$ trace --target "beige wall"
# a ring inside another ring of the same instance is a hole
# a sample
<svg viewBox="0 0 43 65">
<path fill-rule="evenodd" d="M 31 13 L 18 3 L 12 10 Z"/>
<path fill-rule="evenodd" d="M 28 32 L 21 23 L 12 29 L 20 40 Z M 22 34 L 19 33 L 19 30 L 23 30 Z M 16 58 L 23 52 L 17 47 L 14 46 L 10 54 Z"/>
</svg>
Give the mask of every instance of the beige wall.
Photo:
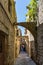
<svg viewBox="0 0 43 65">
<path fill-rule="evenodd" d="M 5 1 L 1 0 L 0 1 L 5 9 L 6 9 L 7 12 L 8 10 L 8 0 L 3 0 Z"/>
<path fill-rule="evenodd" d="M 17 57 L 18 57 L 20 50 L 20 40 L 17 36 Z"/>
<path fill-rule="evenodd" d="M 4 53 L 5 55 L 4 65 L 13 65 L 14 64 L 15 56 L 14 58 L 15 52 L 14 54 L 15 46 L 15 40 L 14 42 L 15 38 L 15 34 L 14 36 L 15 32 L 15 29 L 12 24 L 12 20 L 13 21 L 7 9 L 8 3 L 7 5 L 8 1 L 7 3 L 8 0 L 6 0 L 6 2 L 2 0 L 0 0 L 1 1 L 0 4 L 1 2 L 0 7 L 0 30 L 4 32 L 4 33 L 8 35 L 8 40 L 6 40 L 6 39 L 5 37 L 6 42 L 5 40 L 5 48 L 7 49 L 3 49 L 6 51 L 6 50 L 8 51 Z M 6 10 L 7 10 L 7 11 L 6 12 Z M 13 11 L 12 10 L 12 12 L 13 12 Z M 6 46 L 7 44 L 7 47 Z"/>
</svg>

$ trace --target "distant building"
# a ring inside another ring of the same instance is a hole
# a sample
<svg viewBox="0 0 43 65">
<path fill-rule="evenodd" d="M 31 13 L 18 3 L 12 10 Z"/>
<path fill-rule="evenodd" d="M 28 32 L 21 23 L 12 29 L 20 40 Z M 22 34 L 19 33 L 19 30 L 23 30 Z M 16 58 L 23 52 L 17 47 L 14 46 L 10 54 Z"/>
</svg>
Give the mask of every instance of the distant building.
<svg viewBox="0 0 43 65">
<path fill-rule="evenodd" d="M 18 56 L 21 50 L 20 49 L 21 44 L 22 45 L 26 45 L 26 49 L 25 47 L 27 54 L 28 52 L 28 47 L 29 49 L 28 45 L 29 47 L 28 43 L 29 45 L 28 36 L 18 36 L 17 38 L 18 42 L 17 45 L 18 49 L 17 47 L 18 54 Z"/>
</svg>

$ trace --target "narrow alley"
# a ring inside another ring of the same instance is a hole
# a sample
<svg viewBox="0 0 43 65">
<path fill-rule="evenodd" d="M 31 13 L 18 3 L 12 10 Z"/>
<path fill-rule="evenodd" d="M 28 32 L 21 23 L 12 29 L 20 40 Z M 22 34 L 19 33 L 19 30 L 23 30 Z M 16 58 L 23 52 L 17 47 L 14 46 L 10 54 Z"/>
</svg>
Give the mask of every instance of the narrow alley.
<svg viewBox="0 0 43 65">
<path fill-rule="evenodd" d="M 36 65 L 32 59 L 28 57 L 28 54 L 24 52 L 21 52 L 16 60 L 15 65 Z"/>
<path fill-rule="evenodd" d="M 0 0 L 0 65 L 43 65 L 43 0 Z"/>
</svg>

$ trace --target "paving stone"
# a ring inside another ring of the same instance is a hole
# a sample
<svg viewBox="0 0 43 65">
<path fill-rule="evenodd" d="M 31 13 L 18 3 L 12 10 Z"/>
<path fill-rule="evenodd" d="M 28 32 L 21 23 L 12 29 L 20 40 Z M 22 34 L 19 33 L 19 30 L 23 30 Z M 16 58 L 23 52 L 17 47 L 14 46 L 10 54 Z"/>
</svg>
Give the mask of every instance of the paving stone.
<svg viewBox="0 0 43 65">
<path fill-rule="evenodd" d="M 20 54 L 16 60 L 15 64 L 13 65 L 36 65 L 32 59 L 28 57 L 28 54 L 26 53 L 20 53 Z"/>
</svg>

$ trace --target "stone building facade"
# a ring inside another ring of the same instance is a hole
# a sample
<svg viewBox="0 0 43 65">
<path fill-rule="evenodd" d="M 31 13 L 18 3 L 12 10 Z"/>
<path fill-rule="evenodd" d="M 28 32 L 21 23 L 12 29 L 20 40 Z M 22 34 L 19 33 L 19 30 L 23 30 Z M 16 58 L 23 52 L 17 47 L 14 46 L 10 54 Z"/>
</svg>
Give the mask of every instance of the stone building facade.
<svg viewBox="0 0 43 65">
<path fill-rule="evenodd" d="M 15 44 L 15 41 L 14 43 L 15 34 L 14 36 L 15 32 L 15 29 L 13 25 L 13 22 L 17 21 L 16 20 L 16 14 L 14 13 L 16 13 L 14 8 L 14 4 L 15 4 L 13 0 L 3 0 L 5 1 L 1 0 L 0 1 L 0 65 L 14 65 L 14 57 L 15 59 L 14 54 L 15 56 L 14 52 L 15 46 L 14 48 Z M 11 1 L 12 1 L 12 2 L 11 3 Z"/>
<path fill-rule="evenodd" d="M 38 46 L 37 49 L 38 47 L 37 56 L 37 62 L 39 65 L 43 65 L 43 0 L 39 0 L 39 21 L 37 31 L 37 42 Z"/>
<path fill-rule="evenodd" d="M 16 31 L 15 34 L 16 35 L 15 40 L 15 58 L 17 58 L 19 54 L 19 50 L 18 52 L 20 45 L 21 42 L 18 37 L 21 36 L 22 36 L 21 30 L 16 26 L 15 31 Z"/>
<path fill-rule="evenodd" d="M 36 50 L 36 57 L 35 61 L 37 64 L 38 65 L 43 65 L 43 0 L 38 0 L 38 8 L 39 8 L 38 12 L 38 16 L 37 27 L 37 40 L 35 44 L 36 46 L 37 44 Z M 34 48 L 33 44 L 32 43 L 33 51 L 35 51 Z M 35 53 L 33 53 L 34 54 L 35 56 Z M 29 17 L 28 16 L 28 18 L 29 18 Z M 33 55 L 32 54 L 32 56 L 33 56 Z"/>
<path fill-rule="evenodd" d="M 28 36 L 29 40 L 28 38 L 29 44 L 29 57 L 33 57 L 33 53 L 35 56 L 34 52 L 35 54 L 35 46 L 34 37 L 29 30 L 25 29 L 25 35 Z"/>
</svg>

